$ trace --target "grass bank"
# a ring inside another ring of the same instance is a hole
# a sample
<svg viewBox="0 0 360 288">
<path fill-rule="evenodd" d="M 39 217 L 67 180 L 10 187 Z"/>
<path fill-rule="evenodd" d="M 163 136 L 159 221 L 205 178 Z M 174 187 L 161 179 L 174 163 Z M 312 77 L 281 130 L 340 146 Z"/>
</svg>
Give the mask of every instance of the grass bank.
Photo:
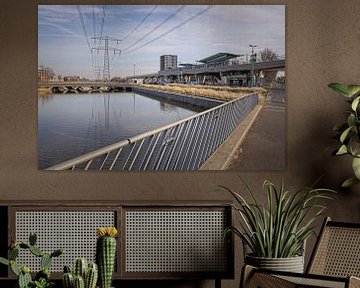
<svg viewBox="0 0 360 288">
<path fill-rule="evenodd" d="M 266 89 L 262 88 L 237 87 L 217 86 L 193 85 L 177 84 L 161 85 L 143 84 L 139 84 L 139 86 L 147 89 L 151 89 L 169 92 L 178 93 L 209 98 L 213 99 L 229 101 L 237 98 L 243 95 L 249 94 L 255 92 L 259 93 L 261 99 L 265 99 L 268 92 Z M 260 100 L 261 104 L 264 100 Z"/>
<path fill-rule="evenodd" d="M 52 93 L 50 89 L 51 88 L 38 87 L 38 94 L 41 95 L 50 94 Z"/>
</svg>

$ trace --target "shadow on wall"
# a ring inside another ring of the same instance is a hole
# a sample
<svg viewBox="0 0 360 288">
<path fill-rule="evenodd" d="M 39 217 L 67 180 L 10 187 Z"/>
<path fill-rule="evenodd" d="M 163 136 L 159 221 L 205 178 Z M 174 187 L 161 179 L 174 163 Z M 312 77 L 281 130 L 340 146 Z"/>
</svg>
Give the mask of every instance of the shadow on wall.
<svg viewBox="0 0 360 288">
<path fill-rule="evenodd" d="M 296 165 L 294 168 L 301 179 L 302 185 L 310 185 L 317 181 L 316 186 L 326 188 L 332 189 L 338 192 L 334 201 L 329 201 L 327 215 L 337 221 L 358 222 L 360 218 L 360 185 L 355 185 L 349 188 L 342 188 L 341 186 L 344 181 L 353 175 L 351 157 L 343 156 L 332 156 L 333 152 L 338 146 L 338 140 L 331 138 L 335 135 L 332 129 L 335 125 L 340 123 L 345 120 L 344 112 L 346 109 L 337 107 L 336 111 L 320 111 L 323 113 L 313 113 L 314 117 L 308 120 L 309 125 L 306 125 L 308 133 L 302 135 L 302 141 L 296 143 L 296 147 L 291 147 L 293 151 L 291 155 L 298 158 L 289 160 Z M 335 117 L 333 113 L 337 113 L 341 118 Z M 295 179 L 289 179 L 292 181 L 298 181 Z M 310 143 L 305 146 L 304 143 Z"/>
</svg>

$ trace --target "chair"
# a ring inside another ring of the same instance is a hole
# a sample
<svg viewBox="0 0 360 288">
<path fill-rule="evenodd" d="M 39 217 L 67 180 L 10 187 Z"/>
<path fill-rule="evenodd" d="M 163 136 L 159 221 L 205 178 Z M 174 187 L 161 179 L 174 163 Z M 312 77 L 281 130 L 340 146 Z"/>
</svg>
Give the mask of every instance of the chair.
<svg viewBox="0 0 360 288">
<path fill-rule="evenodd" d="M 286 272 L 282 272 L 260 269 L 247 265 L 243 268 L 240 287 L 244 288 L 249 287 L 264 288 L 283 287 L 287 288 L 294 287 L 312 287 L 351 288 L 360 287 L 360 248 L 360 223 L 351 223 L 333 222 L 330 218 L 326 218 L 323 225 L 305 274 Z"/>
</svg>

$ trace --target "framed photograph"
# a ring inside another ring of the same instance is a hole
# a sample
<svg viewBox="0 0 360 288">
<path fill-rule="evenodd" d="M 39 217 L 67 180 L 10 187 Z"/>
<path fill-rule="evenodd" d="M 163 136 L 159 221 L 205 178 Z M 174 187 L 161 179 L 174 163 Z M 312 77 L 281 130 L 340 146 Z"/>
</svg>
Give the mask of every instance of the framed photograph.
<svg viewBox="0 0 360 288">
<path fill-rule="evenodd" d="M 113 170 L 117 171 L 166 170 L 188 171 L 199 170 L 272 171 L 285 169 L 285 117 L 286 111 L 285 98 L 285 5 L 38 5 L 38 168 L 42 170 Z"/>
</svg>

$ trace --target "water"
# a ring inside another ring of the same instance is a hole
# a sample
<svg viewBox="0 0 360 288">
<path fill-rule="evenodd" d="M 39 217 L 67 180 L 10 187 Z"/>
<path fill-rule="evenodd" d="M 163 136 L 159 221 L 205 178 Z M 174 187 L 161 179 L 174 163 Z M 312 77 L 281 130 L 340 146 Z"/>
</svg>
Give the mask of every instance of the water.
<svg viewBox="0 0 360 288">
<path fill-rule="evenodd" d="M 120 141 L 147 131 L 185 118 L 200 112 L 199 107 L 187 106 L 181 107 L 171 103 L 130 92 L 131 93 L 87 94 L 55 94 L 38 97 L 38 169 L 43 169 L 113 143 Z"/>
</svg>

